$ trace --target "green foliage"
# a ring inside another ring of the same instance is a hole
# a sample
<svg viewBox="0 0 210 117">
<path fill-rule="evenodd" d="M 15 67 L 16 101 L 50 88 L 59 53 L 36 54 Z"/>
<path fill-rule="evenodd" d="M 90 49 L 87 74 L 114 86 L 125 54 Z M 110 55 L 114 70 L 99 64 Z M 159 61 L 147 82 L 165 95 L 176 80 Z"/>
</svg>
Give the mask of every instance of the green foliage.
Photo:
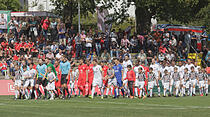
<svg viewBox="0 0 210 117">
<path fill-rule="evenodd" d="M 136 9 L 135 13 L 136 15 L 136 21 L 137 31 L 138 33 L 142 33 L 145 29 L 148 30 L 151 24 L 150 20 L 153 16 L 153 18 L 157 18 L 159 20 L 163 20 L 169 22 L 177 21 L 178 22 L 185 24 L 187 24 L 198 19 L 196 16 L 200 11 L 200 10 L 204 8 L 208 5 L 209 1 L 210 0 L 128 0 L 128 2 L 125 1 L 127 0 L 122 0 L 121 7 L 113 7 L 117 4 L 115 3 L 119 0 L 101 0 L 105 2 L 103 4 L 104 8 L 112 9 L 113 8 L 115 12 L 115 13 L 110 15 L 114 17 L 112 22 L 117 22 L 121 23 L 129 17 L 127 13 L 128 9 L 131 5 L 135 5 Z"/>
<path fill-rule="evenodd" d="M 80 3 L 80 11 L 82 16 L 87 16 L 88 14 L 88 12 L 93 13 L 95 12 L 96 5 L 94 1 L 95 0 L 51 0 L 52 3 L 55 7 L 54 11 L 52 11 L 60 16 L 62 16 L 64 20 L 64 22 L 72 24 L 73 19 L 78 13 L 78 3 Z"/>
<path fill-rule="evenodd" d="M 19 0 L 0 0 L 0 10 L 8 10 L 15 11 L 19 11 L 21 8 Z"/>
</svg>

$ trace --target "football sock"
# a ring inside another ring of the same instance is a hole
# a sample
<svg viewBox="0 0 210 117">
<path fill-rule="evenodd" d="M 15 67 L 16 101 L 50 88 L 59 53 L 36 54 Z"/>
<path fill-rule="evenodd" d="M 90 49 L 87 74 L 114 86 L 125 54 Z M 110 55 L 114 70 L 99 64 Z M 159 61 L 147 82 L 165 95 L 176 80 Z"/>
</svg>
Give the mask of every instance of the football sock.
<svg viewBox="0 0 210 117">
<path fill-rule="evenodd" d="M 107 96 L 109 92 L 109 88 L 107 88 L 106 93 Z"/>
<path fill-rule="evenodd" d="M 170 86 L 169 91 L 170 95 L 172 92 L 172 86 Z"/>
<path fill-rule="evenodd" d="M 141 98 L 142 94 L 142 89 L 140 89 L 140 95 L 139 95 Z"/>
<path fill-rule="evenodd" d="M 114 89 L 114 94 L 116 98 L 117 96 L 117 91 L 118 90 Z"/>
<path fill-rule="evenodd" d="M 150 97 L 152 97 L 152 89 L 150 89 Z"/>
<path fill-rule="evenodd" d="M 93 87 L 92 90 L 92 95 L 90 96 L 94 97 L 95 89 L 95 87 Z"/>
<path fill-rule="evenodd" d="M 111 87 L 111 91 L 109 92 L 111 92 L 111 96 L 113 96 L 113 87 Z"/>
<path fill-rule="evenodd" d="M 119 91 L 117 87 L 115 90 L 116 92 L 117 97 L 119 95 Z"/>
<path fill-rule="evenodd" d="M 193 94 L 195 94 L 195 88 L 193 88 Z"/>
<path fill-rule="evenodd" d="M 34 93 L 36 99 L 37 97 L 37 93 L 35 88 Z"/>
<path fill-rule="evenodd" d="M 160 95 L 160 87 L 158 87 L 158 95 Z"/>
<path fill-rule="evenodd" d="M 185 96 L 185 88 L 182 88 L 182 91 Z"/>
<path fill-rule="evenodd" d="M 65 94 L 65 88 L 63 88 L 63 97 L 67 96 Z"/>
<path fill-rule="evenodd" d="M 139 89 L 135 88 L 135 96 L 138 96 L 138 90 Z"/>
<path fill-rule="evenodd" d="M 47 89 L 44 89 L 45 97 L 46 99 L 47 97 Z"/>
<path fill-rule="evenodd" d="M 208 88 L 206 88 L 206 94 L 208 94 Z"/>
<path fill-rule="evenodd" d="M 192 94 L 193 90 L 192 92 L 193 87 L 191 85 L 190 92 L 191 96 Z"/>
<path fill-rule="evenodd" d="M 18 98 L 19 91 L 17 90 L 15 90 L 15 98 Z"/>
<path fill-rule="evenodd" d="M 176 97 L 178 94 L 178 88 L 176 88 Z"/>
<path fill-rule="evenodd" d="M 124 97 L 125 94 L 124 93 L 124 88 L 122 88 L 121 91 Z"/>
<path fill-rule="evenodd" d="M 101 88 L 101 97 L 103 97 L 104 91 L 103 93 L 104 89 L 105 88 Z"/>
<path fill-rule="evenodd" d="M 188 87 L 187 92 L 188 90 L 188 95 L 190 95 L 190 91 Z"/>
<path fill-rule="evenodd" d="M 70 95 L 69 92 L 68 88 L 65 88 L 66 91 L 68 95 Z"/>
<path fill-rule="evenodd" d="M 166 96 L 166 89 L 164 89 L 164 96 Z"/>
<path fill-rule="evenodd" d="M 52 90 L 51 93 L 51 97 L 53 100 L 54 96 Z"/>
<path fill-rule="evenodd" d="M 38 88 L 37 90 L 40 97 L 41 96 L 41 92 Z"/>
<path fill-rule="evenodd" d="M 26 88 L 25 90 L 25 96 L 27 100 L 28 98 L 28 92 Z"/>
</svg>

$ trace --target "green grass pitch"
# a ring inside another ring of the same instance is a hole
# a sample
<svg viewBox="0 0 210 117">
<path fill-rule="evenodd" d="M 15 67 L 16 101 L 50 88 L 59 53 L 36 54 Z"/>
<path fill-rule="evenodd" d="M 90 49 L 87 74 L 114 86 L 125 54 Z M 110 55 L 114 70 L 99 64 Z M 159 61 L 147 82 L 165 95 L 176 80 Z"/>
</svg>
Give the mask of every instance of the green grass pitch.
<svg viewBox="0 0 210 117">
<path fill-rule="evenodd" d="M 167 98 L 162 97 L 146 98 L 145 100 L 133 99 L 122 99 L 124 98 L 116 99 L 108 98 L 103 100 L 99 98 L 92 99 L 84 98 L 72 98 L 69 100 L 51 100 L 53 101 L 47 100 L 13 100 L 13 96 L 0 96 L 0 117 L 210 117 L 210 96 L 206 96 L 202 97 L 198 96 L 194 97 L 182 97 L 178 98 L 172 97 L 165 97 Z"/>
</svg>

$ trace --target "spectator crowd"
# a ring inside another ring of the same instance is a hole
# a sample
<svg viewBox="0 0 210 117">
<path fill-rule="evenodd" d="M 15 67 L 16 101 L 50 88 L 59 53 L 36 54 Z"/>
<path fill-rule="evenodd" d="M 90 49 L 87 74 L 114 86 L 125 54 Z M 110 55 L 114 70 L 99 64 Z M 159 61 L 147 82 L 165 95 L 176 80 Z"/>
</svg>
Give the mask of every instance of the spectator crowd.
<svg viewBox="0 0 210 117">
<path fill-rule="evenodd" d="M 110 32 L 107 28 L 105 32 L 101 32 L 96 29 L 88 28 L 90 29 L 82 29 L 82 33 L 78 33 L 73 26 L 67 26 L 63 23 L 61 19 L 49 19 L 49 17 L 44 18 L 36 17 L 12 17 L 9 23 L 10 28 L 7 34 L 7 30 L 0 30 L 0 53 L 1 65 L 0 63 L 1 70 L 4 75 L 6 74 L 5 70 L 9 69 L 8 75 L 14 75 L 14 66 L 22 64 L 22 61 L 25 61 L 27 65 L 32 62 L 37 58 L 45 60 L 47 58 L 52 60 L 52 64 L 56 59 L 58 60 L 63 56 L 61 55 L 66 55 L 69 61 L 79 60 L 81 58 L 93 60 L 95 58 L 103 61 L 107 61 L 111 62 L 112 58 L 119 58 L 119 60 L 123 60 L 127 55 L 132 62 L 134 59 L 144 63 L 147 67 L 151 64 L 153 57 L 164 63 L 168 62 L 177 61 L 186 61 L 188 57 L 188 53 L 192 53 L 199 52 L 203 53 L 202 62 L 202 67 L 210 66 L 210 52 L 207 46 L 207 36 L 205 32 L 200 36 L 195 35 L 195 33 L 191 32 L 181 32 L 179 35 L 173 32 L 164 31 L 164 32 L 155 31 L 151 32 L 145 32 L 141 34 L 134 33 L 132 34 L 121 29 L 112 29 Z M 201 48 L 197 46 L 197 41 L 202 41 L 202 45 Z"/>
</svg>

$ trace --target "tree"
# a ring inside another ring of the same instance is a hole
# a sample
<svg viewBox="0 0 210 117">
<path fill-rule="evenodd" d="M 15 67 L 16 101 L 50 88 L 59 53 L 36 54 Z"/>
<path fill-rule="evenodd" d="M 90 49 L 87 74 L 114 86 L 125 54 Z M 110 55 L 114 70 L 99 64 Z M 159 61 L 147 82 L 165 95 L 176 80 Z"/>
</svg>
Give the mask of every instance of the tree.
<svg viewBox="0 0 210 117">
<path fill-rule="evenodd" d="M 145 30 L 149 30 L 151 25 L 151 18 L 156 18 L 160 20 L 164 20 L 169 22 L 175 20 L 179 21 L 179 22 L 187 24 L 188 23 L 195 20 L 196 18 L 196 14 L 203 8 L 208 5 L 209 1 L 210 0 L 120 0 L 122 1 L 120 4 L 121 7 L 115 7 L 118 2 L 118 0 L 103 0 L 99 2 L 102 3 L 104 8 L 110 9 L 114 9 L 115 13 L 109 15 L 113 17 L 113 22 L 118 22 L 120 23 L 124 21 L 129 16 L 127 12 L 130 5 L 134 5 L 136 8 L 135 12 L 136 20 L 136 24 L 137 32 L 142 34 Z"/>
<path fill-rule="evenodd" d="M 0 10 L 6 10 L 17 11 L 21 9 L 20 3 L 19 0 L 0 0 Z"/>
<path fill-rule="evenodd" d="M 37 9 L 37 10 L 42 11 L 44 11 L 44 5 L 43 4 L 39 4 L 38 8 Z"/>
<path fill-rule="evenodd" d="M 73 24 L 72 23 L 73 19 L 78 13 L 78 2 L 80 2 L 80 7 L 81 15 L 86 16 L 89 14 L 87 13 L 92 13 L 92 15 L 95 11 L 96 5 L 94 0 L 51 0 L 52 3 L 55 7 L 54 12 L 60 16 L 62 16 L 65 23 Z"/>
</svg>

